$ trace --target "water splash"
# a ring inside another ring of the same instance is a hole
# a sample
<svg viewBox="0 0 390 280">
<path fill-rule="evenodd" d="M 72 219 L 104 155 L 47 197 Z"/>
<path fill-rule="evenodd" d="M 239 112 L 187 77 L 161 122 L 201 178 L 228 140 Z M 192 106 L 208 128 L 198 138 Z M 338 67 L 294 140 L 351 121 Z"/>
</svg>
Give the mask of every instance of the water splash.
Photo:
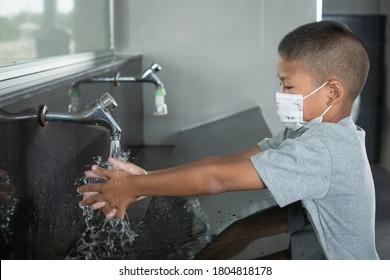
<svg viewBox="0 0 390 280">
<path fill-rule="evenodd" d="M 81 235 L 74 248 L 73 248 L 65 259 L 87 259 L 91 260 L 104 259 L 134 259 L 134 255 L 132 251 L 132 243 L 137 235 L 130 227 L 130 223 L 127 214 L 124 220 L 114 219 L 109 221 L 105 220 L 104 214 L 99 210 L 94 211 L 90 205 L 82 208 L 85 219 L 86 229 Z M 114 152 L 111 148 L 110 156 L 113 156 L 112 152 L 117 153 L 115 157 L 126 162 L 130 155 L 130 151 L 126 152 L 120 150 L 119 140 L 118 143 L 114 143 Z M 84 177 L 80 179 L 80 183 L 88 184 L 101 182 L 104 179 L 96 178 L 89 178 L 84 176 Z M 105 168 L 109 168 L 109 164 L 103 161 L 101 156 L 95 158 L 95 164 Z M 118 146 L 120 151 L 118 154 Z"/>
<path fill-rule="evenodd" d="M 0 194 L 1 198 L 0 209 L 0 227 L 1 237 L 4 243 L 5 244 L 9 244 L 13 235 L 13 230 L 11 226 L 11 222 L 14 215 L 16 211 L 18 200 L 15 194 L 14 189 L 11 185 L 10 179 L 8 175 L 1 175 L 0 178 L 1 190 Z M 4 191 L 3 189 L 4 186 Z"/>
<path fill-rule="evenodd" d="M 132 231 L 127 217 L 123 220 L 114 219 L 109 221 L 105 220 L 101 211 L 95 211 L 89 206 L 83 207 L 83 216 L 85 217 L 86 229 L 81 235 L 75 246 L 65 259 L 81 260 L 80 259 L 92 260 L 115 259 L 134 259 L 131 245 L 137 235 Z"/>
</svg>

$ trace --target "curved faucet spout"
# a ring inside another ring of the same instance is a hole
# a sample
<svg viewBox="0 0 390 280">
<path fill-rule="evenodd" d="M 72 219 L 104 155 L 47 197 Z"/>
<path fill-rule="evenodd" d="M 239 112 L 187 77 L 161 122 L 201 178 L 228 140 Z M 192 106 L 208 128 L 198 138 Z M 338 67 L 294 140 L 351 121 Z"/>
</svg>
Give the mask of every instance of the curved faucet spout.
<svg viewBox="0 0 390 280">
<path fill-rule="evenodd" d="M 37 120 L 38 118 L 38 116 L 36 112 L 17 113 L 18 114 L 12 113 L 10 113 L 0 109 L 0 123 L 18 122 L 22 122 L 26 121 Z"/>
<path fill-rule="evenodd" d="M 48 109 L 46 105 L 42 105 L 39 110 L 38 114 L 38 118 L 42 127 L 46 126 L 50 122 L 69 122 L 90 125 L 98 125 L 104 127 L 110 131 L 111 136 L 112 140 L 120 140 L 121 134 L 121 130 L 119 126 L 112 116 L 110 112 L 112 110 L 118 105 L 109 93 L 105 93 L 102 97 L 91 104 L 81 111 L 73 113 L 66 113 L 48 112 Z"/>
</svg>

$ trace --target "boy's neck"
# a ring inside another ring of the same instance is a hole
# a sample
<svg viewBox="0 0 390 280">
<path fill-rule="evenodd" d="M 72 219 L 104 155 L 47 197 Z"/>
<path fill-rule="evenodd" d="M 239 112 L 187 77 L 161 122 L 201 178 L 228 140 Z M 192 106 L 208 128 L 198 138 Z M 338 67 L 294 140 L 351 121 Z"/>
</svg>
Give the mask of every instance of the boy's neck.
<svg viewBox="0 0 390 280">
<path fill-rule="evenodd" d="M 343 104 L 342 106 L 336 106 L 339 104 L 335 104 L 329 111 L 327 115 L 324 116 L 324 122 L 338 123 L 341 120 L 351 115 L 352 111 L 352 103 L 351 105 L 347 104 Z"/>
</svg>

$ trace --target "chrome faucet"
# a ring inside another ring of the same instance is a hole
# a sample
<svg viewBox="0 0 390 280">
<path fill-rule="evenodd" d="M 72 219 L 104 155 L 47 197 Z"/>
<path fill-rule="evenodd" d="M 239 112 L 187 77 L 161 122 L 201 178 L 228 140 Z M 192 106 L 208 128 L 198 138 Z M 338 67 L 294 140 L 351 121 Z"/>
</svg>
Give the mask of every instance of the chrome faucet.
<svg viewBox="0 0 390 280">
<path fill-rule="evenodd" d="M 48 112 L 48 107 L 45 105 L 41 105 L 38 111 L 38 120 L 42 127 L 44 127 L 50 122 L 69 122 L 90 125 L 97 125 L 102 126 L 106 128 L 110 131 L 111 135 L 111 140 L 120 140 L 121 134 L 121 130 L 119 126 L 110 113 L 113 109 L 117 107 L 117 103 L 109 93 L 105 93 L 103 96 L 79 112 L 71 113 L 64 113 Z"/>
<path fill-rule="evenodd" d="M 37 114 L 36 112 L 20 113 L 10 113 L 0 109 L 0 123 L 20 122 L 35 120 L 37 120 Z"/>
<path fill-rule="evenodd" d="M 105 93 L 105 94 L 80 112 L 72 113 L 64 113 L 48 112 L 48 108 L 46 105 L 42 105 L 38 108 L 38 112 L 14 113 L 10 113 L 0 109 L 0 123 L 20 122 L 31 121 L 38 121 L 43 128 L 50 122 L 69 122 L 90 125 L 98 125 L 106 128 L 110 131 L 112 140 L 120 140 L 121 134 L 121 129 L 110 113 L 113 109 L 117 107 L 117 103 L 109 93 Z"/>
<path fill-rule="evenodd" d="M 77 111 L 76 106 L 79 106 L 77 97 L 80 97 L 79 86 L 84 83 L 112 83 L 116 86 L 118 86 L 122 83 L 134 82 L 139 83 L 151 83 L 155 85 L 156 89 L 154 92 L 155 98 L 155 106 L 154 115 L 162 116 L 168 114 L 167 107 L 165 100 L 166 91 L 163 84 L 160 80 L 155 73 L 160 71 L 162 69 L 161 66 L 156 63 L 154 63 L 140 75 L 136 77 L 121 77 L 119 73 L 115 73 L 113 77 L 97 77 L 89 78 L 78 81 L 72 85 L 70 92 L 71 97 L 76 101 L 75 106 L 69 105 L 69 111 Z"/>
</svg>

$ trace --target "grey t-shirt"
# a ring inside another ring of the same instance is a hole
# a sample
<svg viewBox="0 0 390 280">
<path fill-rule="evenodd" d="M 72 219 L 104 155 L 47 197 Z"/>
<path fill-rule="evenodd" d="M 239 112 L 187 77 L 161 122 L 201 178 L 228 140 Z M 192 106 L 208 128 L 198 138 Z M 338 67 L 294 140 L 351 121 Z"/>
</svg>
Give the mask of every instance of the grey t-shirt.
<svg viewBox="0 0 390 280">
<path fill-rule="evenodd" d="M 300 200 L 308 213 L 325 254 L 330 259 L 378 259 L 375 244 L 375 201 L 374 184 L 365 148 L 365 132 L 355 125 L 350 116 L 337 123 L 321 123 L 306 130 L 302 129 L 295 132 L 287 129 L 258 143 L 262 152 L 251 157 L 252 164 L 263 181 L 281 207 Z"/>
</svg>

